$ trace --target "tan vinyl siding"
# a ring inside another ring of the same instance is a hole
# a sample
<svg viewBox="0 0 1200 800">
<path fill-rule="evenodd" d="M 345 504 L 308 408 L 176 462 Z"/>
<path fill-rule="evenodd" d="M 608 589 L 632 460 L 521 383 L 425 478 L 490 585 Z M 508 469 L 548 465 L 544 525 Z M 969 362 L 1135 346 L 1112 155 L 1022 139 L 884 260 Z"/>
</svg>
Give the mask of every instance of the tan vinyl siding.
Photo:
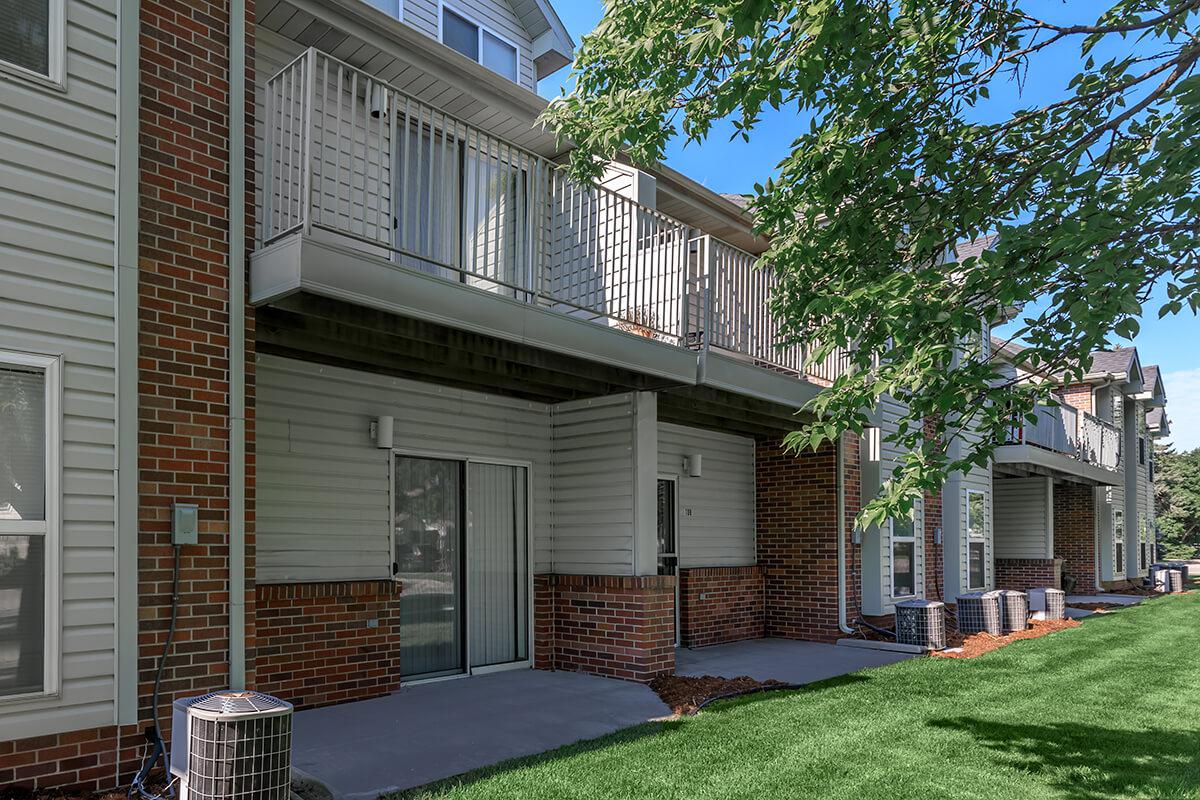
<svg viewBox="0 0 1200 800">
<path fill-rule="evenodd" d="M 1048 549 L 1052 510 L 1047 507 L 1047 479 L 1041 477 L 996 479 L 993 484 L 994 498 L 995 553 L 997 558 L 1010 559 L 1044 559 L 1053 555 Z"/>
<path fill-rule="evenodd" d="M 550 413 L 545 405 L 262 354 L 258 362 L 258 454 L 257 565 L 259 582 L 390 578 L 389 451 L 376 448 L 368 433 L 371 420 L 387 414 L 395 418 L 395 449 L 416 454 L 438 454 L 448 457 L 527 461 L 532 462 L 534 569 L 547 572 L 551 560 L 549 504 Z"/>
<path fill-rule="evenodd" d="M 755 447 L 753 439 L 667 423 L 658 423 L 658 468 L 661 475 L 678 476 L 678 547 L 681 567 L 729 566 L 753 565 L 756 561 L 755 537 Z M 702 458 L 702 477 L 690 477 L 682 467 L 684 455 L 700 454 Z"/>
<path fill-rule="evenodd" d="M 66 0 L 66 91 L 48 90 L 0 72 L 0 349 L 62 355 L 61 573 L 60 696 L 0 704 L 0 741 L 114 723 L 115 715 L 115 288 L 114 261 L 117 11 L 116 0 Z"/>
<path fill-rule="evenodd" d="M 564 403 L 553 406 L 553 476 L 554 571 L 566 574 L 633 574 L 634 520 L 634 398 L 630 393 Z"/>
</svg>

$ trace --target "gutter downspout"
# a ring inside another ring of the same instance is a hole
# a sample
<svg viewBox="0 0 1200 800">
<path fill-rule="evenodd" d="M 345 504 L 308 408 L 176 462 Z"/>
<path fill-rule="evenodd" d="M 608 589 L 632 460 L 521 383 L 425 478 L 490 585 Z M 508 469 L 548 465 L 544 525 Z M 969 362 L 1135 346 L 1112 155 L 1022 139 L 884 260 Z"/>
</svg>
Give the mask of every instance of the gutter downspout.
<svg viewBox="0 0 1200 800">
<path fill-rule="evenodd" d="M 245 185 L 245 51 L 246 37 L 245 0 L 230 0 L 229 13 L 229 280 L 228 302 L 229 340 L 230 445 L 229 474 L 230 509 L 229 534 L 230 688 L 244 690 L 246 679 L 245 625 L 245 438 Z"/>
<path fill-rule="evenodd" d="M 844 449 L 844 437 L 839 433 L 835 453 L 837 537 L 837 569 L 838 593 L 837 600 L 839 629 L 844 633 L 852 635 L 855 631 L 847 624 L 846 581 L 846 508 L 844 464 L 845 460 Z"/>
</svg>

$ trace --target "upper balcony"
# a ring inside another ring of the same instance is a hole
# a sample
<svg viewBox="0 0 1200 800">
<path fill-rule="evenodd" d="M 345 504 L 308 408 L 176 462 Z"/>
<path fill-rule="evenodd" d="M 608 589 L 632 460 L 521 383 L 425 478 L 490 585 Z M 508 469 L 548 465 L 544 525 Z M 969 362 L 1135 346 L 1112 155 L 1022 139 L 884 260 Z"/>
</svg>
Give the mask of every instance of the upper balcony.
<svg viewBox="0 0 1200 800">
<path fill-rule="evenodd" d="M 1114 485 L 1119 482 L 1118 473 L 1121 464 L 1120 431 L 1111 424 L 1068 405 L 1039 405 L 1035 407 L 1036 422 L 1032 423 L 1025 419 L 1015 419 L 1007 444 L 997 449 L 995 460 L 1000 470 L 1019 474 L 1051 474 L 1088 483 Z"/>
<path fill-rule="evenodd" d="M 251 299 L 263 304 L 302 290 L 392 312 L 435 315 L 444 324 L 505 336 L 499 318 L 519 315 L 513 304 L 545 315 L 607 328 L 622 352 L 652 343 L 677 354 L 660 362 L 664 375 L 684 355 L 717 385 L 728 389 L 746 378 L 749 365 L 781 400 L 797 400 L 781 379 L 818 386 L 833 380 L 845 366 L 844 353 L 815 362 L 806 344 L 779 345 L 782 332 L 768 305 L 777 277 L 754 256 L 638 202 L 619 176 L 586 185 L 573 181 L 559 165 L 496 134 L 467 123 L 321 51 L 310 48 L 267 81 L 264 104 L 263 179 L 258 248 L 252 259 Z M 518 335 L 533 344 L 568 347 L 562 326 L 537 338 L 526 320 Z M 570 345 L 578 355 L 611 360 L 614 351 L 587 352 L 581 338 Z"/>
</svg>

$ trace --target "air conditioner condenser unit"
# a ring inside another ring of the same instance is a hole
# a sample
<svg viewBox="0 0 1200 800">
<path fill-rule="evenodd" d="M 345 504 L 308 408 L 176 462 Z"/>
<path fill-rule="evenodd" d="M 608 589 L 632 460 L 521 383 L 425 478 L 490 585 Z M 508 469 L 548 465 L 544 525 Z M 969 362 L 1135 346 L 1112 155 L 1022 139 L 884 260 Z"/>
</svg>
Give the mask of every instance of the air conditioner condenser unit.
<svg viewBox="0 0 1200 800">
<path fill-rule="evenodd" d="M 943 650 L 946 646 L 945 621 L 945 604 L 939 601 L 927 600 L 909 600 L 896 603 L 895 610 L 896 638 L 898 643 L 912 645 L 933 650 Z"/>
<path fill-rule="evenodd" d="M 959 632 L 965 635 L 984 632 L 994 635 L 1001 635 L 1000 593 L 996 591 L 985 591 L 983 592 L 972 592 L 957 596 L 956 601 L 956 619 Z"/>
<path fill-rule="evenodd" d="M 1064 618 L 1066 614 L 1066 595 L 1062 590 L 1053 588 L 1035 588 L 1029 590 L 1029 609 L 1032 618 L 1038 620 L 1059 620 Z"/>
<path fill-rule="evenodd" d="M 1003 590 L 998 593 L 1001 613 L 1001 630 L 1005 635 L 1025 630 L 1029 627 L 1029 596 L 1024 592 L 1013 590 Z"/>
<path fill-rule="evenodd" d="M 293 705 L 274 697 L 256 692 L 231 690 L 175 700 L 173 708 L 171 759 L 171 773 L 180 779 L 179 800 L 289 800 L 291 788 L 291 738 Z"/>
</svg>

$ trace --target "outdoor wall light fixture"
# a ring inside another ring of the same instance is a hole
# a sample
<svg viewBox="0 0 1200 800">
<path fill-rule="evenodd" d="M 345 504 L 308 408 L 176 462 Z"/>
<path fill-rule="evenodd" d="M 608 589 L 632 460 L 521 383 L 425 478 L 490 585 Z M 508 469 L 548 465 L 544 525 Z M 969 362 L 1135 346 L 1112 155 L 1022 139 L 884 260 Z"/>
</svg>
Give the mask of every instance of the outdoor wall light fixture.
<svg viewBox="0 0 1200 800">
<path fill-rule="evenodd" d="M 394 440 L 394 417 L 390 416 L 381 416 L 370 423 L 370 436 L 375 442 L 377 448 L 384 449 L 392 449 Z"/>
<path fill-rule="evenodd" d="M 685 455 L 683 459 L 683 470 L 688 476 L 698 478 L 702 476 L 702 454 L 694 453 L 695 454 Z"/>
</svg>

